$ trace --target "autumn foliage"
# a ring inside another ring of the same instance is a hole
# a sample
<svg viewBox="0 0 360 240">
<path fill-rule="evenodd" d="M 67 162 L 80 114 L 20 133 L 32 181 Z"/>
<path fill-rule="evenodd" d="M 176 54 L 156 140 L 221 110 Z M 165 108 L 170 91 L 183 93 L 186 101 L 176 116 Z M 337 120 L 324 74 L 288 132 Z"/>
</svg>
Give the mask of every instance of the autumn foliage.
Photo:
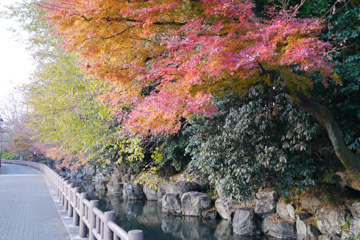
<svg viewBox="0 0 360 240">
<path fill-rule="evenodd" d="M 166 0 L 154 1 L 74 0 L 56 1 L 38 3 L 49 12 L 45 19 L 54 25 L 54 29 L 65 38 L 64 44 L 68 50 L 80 52 L 84 60 L 83 67 L 96 78 L 102 79 L 111 84 L 113 90 L 102 96 L 102 100 L 111 102 L 115 113 L 132 132 L 149 133 L 175 133 L 181 128 L 181 119 L 190 119 L 197 115 L 211 116 L 218 111 L 213 105 L 212 96 L 235 92 L 243 94 L 253 85 L 260 82 L 274 88 L 279 86 L 291 93 L 300 92 L 305 93 L 314 86 L 307 74 L 314 71 L 321 72 L 325 87 L 329 79 L 335 79 L 331 71 L 332 67 L 329 63 L 331 46 L 317 37 L 322 29 L 322 20 L 315 18 L 296 18 L 296 8 L 277 12 L 269 9 L 267 19 L 257 17 L 253 12 L 254 2 L 244 0 L 202 0 L 198 1 Z"/>
</svg>

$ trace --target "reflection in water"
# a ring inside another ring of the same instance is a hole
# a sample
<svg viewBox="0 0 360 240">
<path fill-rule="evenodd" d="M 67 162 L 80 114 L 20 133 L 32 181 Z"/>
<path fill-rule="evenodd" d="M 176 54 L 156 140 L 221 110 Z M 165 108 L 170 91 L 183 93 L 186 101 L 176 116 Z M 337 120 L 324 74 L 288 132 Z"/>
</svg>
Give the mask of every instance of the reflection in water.
<svg viewBox="0 0 360 240">
<path fill-rule="evenodd" d="M 116 214 L 116 220 L 117 224 L 127 231 L 134 229 L 140 229 L 144 231 L 145 240 L 171 240 L 175 239 L 188 240 L 255 240 L 260 239 L 264 240 L 270 238 L 262 237 L 246 237 L 233 234 L 231 222 L 222 219 L 212 220 L 207 220 L 197 217 L 183 217 L 161 214 L 161 204 L 157 201 L 140 201 L 123 199 L 121 195 L 105 194 L 107 192 L 96 192 L 93 187 L 87 186 L 83 187 L 88 193 L 90 199 L 99 199 L 99 208 L 103 211 L 115 210 Z"/>
</svg>

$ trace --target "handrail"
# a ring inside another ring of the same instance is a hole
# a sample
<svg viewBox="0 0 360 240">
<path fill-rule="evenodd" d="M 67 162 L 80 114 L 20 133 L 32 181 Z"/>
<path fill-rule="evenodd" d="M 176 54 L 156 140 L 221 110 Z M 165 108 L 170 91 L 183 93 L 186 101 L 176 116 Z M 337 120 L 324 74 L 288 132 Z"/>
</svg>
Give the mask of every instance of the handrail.
<svg viewBox="0 0 360 240">
<path fill-rule="evenodd" d="M 103 212 L 98 208 L 99 204 L 99 200 L 87 200 L 87 192 L 80 193 L 80 188 L 74 186 L 74 184 L 66 180 L 57 173 L 47 166 L 43 164 L 26 161 L 14 160 L 2 160 L 2 163 L 7 164 L 13 164 L 27 166 L 40 171 L 46 176 L 51 186 L 59 199 L 61 204 L 69 217 L 73 217 L 73 226 L 79 226 L 79 236 L 82 238 L 89 237 L 90 240 L 143 240 L 143 231 L 139 230 L 132 230 L 127 232 L 115 223 L 115 212 L 111 211 Z"/>
</svg>

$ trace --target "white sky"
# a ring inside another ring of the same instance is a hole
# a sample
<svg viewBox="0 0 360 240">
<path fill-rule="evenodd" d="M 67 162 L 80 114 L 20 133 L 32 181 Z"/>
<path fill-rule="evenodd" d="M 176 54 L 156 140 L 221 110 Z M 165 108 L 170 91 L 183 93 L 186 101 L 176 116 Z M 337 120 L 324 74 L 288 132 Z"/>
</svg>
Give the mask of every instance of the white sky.
<svg viewBox="0 0 360 240">
<path fill-rule="evenodd" d="M 14 91 L 14 87 L 20 85 L 29 81 L 29 77 L 31 72 L 34 67 L 32 63 L 31 56 L 26 50 L 24 45 L 20 43 L 16 42 L 15 37 L 12 32 L 6 30 L 10 27 L 15 27 L 18 25 L 13 21 L 9 20 L 5 20 L 0 18 L 0 101 L 6 102 L 6 97 L 10 92 Z M 0 11 L 3 9 L 3 5 L 9 5 L 18 1 L 19 0 L 0 0 Z"/>
</svg>

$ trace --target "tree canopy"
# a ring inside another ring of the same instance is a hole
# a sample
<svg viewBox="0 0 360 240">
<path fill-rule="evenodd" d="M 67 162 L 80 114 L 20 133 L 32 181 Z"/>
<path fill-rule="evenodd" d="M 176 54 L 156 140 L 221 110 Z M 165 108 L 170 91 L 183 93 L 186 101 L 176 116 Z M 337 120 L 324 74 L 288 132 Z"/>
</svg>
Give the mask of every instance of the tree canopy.
<svg viewBox="0 0 360 240">
<path fill-rule="evenodd" d="M 202 174 L 223 193 L 234 198 L 252 195 L 260 186 L 272 183 L 285 193 L 295 186 L 300 190 L 314 184 L 317 172 L 326 173 L 332 170 L 334 152 L 343 166 L 333 170 L 348 170 L 352 187 L 359 189 L 360 169 L 359 152 L 360 144 L 358 126 L 360 107 L 358 89 L 359 9 L 355 3 L 334 1 L 198 0 L 123 1 L 105 0 L 87 1 L 83 0 L 43 1 L 28 5 L 29 13 L 14 8 L 12 16 L 20 17 L 29 31 L 34 33 L 31 47 L 39 64 L 32 83 L 25 87 L 29 105 L 34 114 L 32 126 L 45 141 L 56 146 L 52 155 L 77 165 L 81 162 L 128 162 L 133 166 L 140 162 L 141 168 L 153 169 L 157 164 L 161 171 L 176 172 L 186 169 Z"/>
</svg>

